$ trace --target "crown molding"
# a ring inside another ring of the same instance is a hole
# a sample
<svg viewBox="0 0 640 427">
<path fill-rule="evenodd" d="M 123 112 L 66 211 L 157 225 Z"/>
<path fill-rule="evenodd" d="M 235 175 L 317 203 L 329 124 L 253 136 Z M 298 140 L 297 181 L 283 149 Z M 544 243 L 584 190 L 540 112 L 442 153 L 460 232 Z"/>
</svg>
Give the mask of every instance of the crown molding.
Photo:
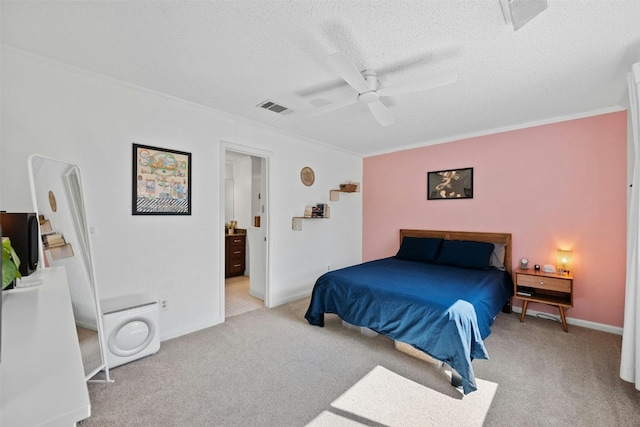
<svg viewBox="0 0 640 427">
<path fill-rule="evenodd" d="M 619 106 L 609 108 L 589 111 L 573 115 L 560 116 L 538 121 L 530 122 L 509 126 L 462 134 L 455 135 L 450 137 L 423 142 L 418 143 L 395 148 L 391 150 L 384 150 L 368 153 L 363 156 L 365 158 L 402 151 L 457 141 L 484 136 L 502 133 L 529 128 L 568 121 L 612 113 L 626 110 L 626 108 Z"/>
<path fill-rule="evenodd" d="M 281 129 L 220 110 L 201 104 L 131 83 L 103 74 L 63 62 L 38 54 L 9 46 L 5 44 L 0 44 L 0 53 L 3 55 L 10 55 L 27 59 L 43 65 L 58 69 L 83 77 L 112 84 L 118 86 L 150 96 L 178 103 L 215 114 L 232 121 L 240 125 L 250 126 L 323 147 L 357 157 L 362 158 L 362 154 L 355 152 L 311 138 L 299 135 L 293 132 Z"/>
</svg>

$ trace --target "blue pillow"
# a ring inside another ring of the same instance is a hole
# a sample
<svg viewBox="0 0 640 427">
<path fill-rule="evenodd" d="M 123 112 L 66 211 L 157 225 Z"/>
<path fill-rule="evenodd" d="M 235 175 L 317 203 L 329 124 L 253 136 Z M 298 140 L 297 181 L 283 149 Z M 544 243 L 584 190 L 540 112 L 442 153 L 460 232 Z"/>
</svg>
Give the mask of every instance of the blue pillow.
<svg viewBox="0 0 640 427">
<path fill-rule="evenodd" d="M 401 246 L 395 258 L 401 259 L 431 263 L 437 258 L 443 239 L 439 238 L 428 238 L 404 237 L 402 241 Z"/>
<path fill-rule="evenodd" d="M 445 240 L 442 244 L 441 248 L 435 263 L 439 264 L 478 269 L 486 269 L 490 267 L 490 258 L 494 248 L 493 243 L 471 241 L 451 240 Z"/>
</svg>

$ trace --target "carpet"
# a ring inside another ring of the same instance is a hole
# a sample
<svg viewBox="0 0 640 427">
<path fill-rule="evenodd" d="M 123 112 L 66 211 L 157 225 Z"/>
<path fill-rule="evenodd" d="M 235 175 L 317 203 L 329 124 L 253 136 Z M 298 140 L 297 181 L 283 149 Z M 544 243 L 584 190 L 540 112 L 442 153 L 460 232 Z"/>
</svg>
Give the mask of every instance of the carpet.
<svg viewBox="0 0 640 427">
<path fill-rule="evenodd" d="M 331 409 L 324 411 L 310 423 L 306 427 L 332 427 L 365 425 L 370 426 L 436 426 L 447 425 L 470 426 L 482 426 L 497 389 L 497 384 L 477 378 L 478 390 L 463 397 L 462 391 L 458 398 L 435 391 L 378 365 L 343 394 L 331 403 Z"/>
<path fill-rule="evenodd" d="M 344 326 L 336 315 L 326 315 L 324 329 L 309 325 L 303 317 L 309 304 L 309 297 L 271 309 L 265 307 L 227 319 L 225 323 L 163 342 L 159 353 L 110 370 L 114 383 L 89 383 L 92 416 L 81 423 L 82 427 L 145 426 L 190 427 L 265 427 L 340 426 L 483 425 L 489 427 L 520 425 L 535 426 L 638 426 L 640 418 L 640 392 L 619 378 L 620 336 L 573 326 L 566 334 L 557 322 L 531 317 L 521 324 L 518 315 L 499 313 L 487 341 L 490 360 L 473 361 L 478 390 L 465 396 L 450 385 L 446 367 L 437 368 L 397 350 L 392 339 L 379 335 L 371 338 Z"/>
</svg>

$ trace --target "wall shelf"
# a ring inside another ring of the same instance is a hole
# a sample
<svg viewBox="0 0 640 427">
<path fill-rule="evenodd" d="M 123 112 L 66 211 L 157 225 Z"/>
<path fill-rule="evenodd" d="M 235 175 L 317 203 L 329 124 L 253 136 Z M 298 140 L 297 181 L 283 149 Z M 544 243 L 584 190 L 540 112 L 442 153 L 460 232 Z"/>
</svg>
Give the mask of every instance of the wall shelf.
<svg viewBox="0 0 640 427">
<path fill-rule="evenodd" d="M 330 190 L 330 198 L 329 196 L 330 201 L 339 201 L 339 197 L 340 193 L 349 193 L 360 192 L 360 184 L 358 183 L 351 183 L 349 184 L 354 184 L 357 186 L 355 190 L 352 191 L 343 189 L 334 189 Z"/>
<path fill-rule="evenodd" d="M 314 207 L 307 206 L 305 209 L 305 216 L 296 216 L 292 217 L 292 230 L 301 231 L 303 220 L 308 219 L 326 219 L 330 217 L 330 212 L 328 204 L 318 204 Z M 351 193 L 360 192 L 360 183 L 349 182 L 345 184 L 340 184 L 340 189 L 333 189 L 329 190 L 329 201 L 339 201 L 340 193 Z M 316 216 L 317 212 L 312 212 L 311 209 L 315 209 L 320 206 L 324 206 L 324 211 L 318 216 Z"/>
<path fill-rule="evenodd" d="M 328 219 L 325 217 L 326 218 L 321 218 L 301 217 L 293 217 L 292 220 L 292 230 L 298 231 L 302 231 L 302 221 L 305 220 Z"/>
<path fill-rule="evenodd" d="M 302 224 L 303 220 L 307 220 L 326 219 L 330 218 L 330 207 L 326 204 L 319 204 L 315 206 L 323 205 L 323 208 L 320 216 L 313 216 L 317 214 L 314 213 L 310 216 L 296 216 L 292 218 L 292 230 L 298 231 L 302 231 Z M 307 210 L 311 207 L 307 207 L 306 210 Z"/>
</svg>

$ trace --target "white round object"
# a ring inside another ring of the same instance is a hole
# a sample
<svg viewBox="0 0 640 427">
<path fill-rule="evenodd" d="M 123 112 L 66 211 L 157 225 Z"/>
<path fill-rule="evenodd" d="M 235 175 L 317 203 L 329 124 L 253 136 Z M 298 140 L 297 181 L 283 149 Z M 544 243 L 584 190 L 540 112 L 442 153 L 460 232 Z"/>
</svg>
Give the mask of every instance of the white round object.
<svg viewBox="0 0 640 427">
<path fill-rule="evenodd" d="M 133 321 L 128 321 L 112 332 L 109 338 L 109 350 L 120 356 L 126 356 L 138 352 L 140 349 L 145 347 L 149 339 L 151 330 L 149 324 L 142 320 L 137 320 Z"/>
<path fill-rule="evenodd" d="M 124 307 L 110 307 L 114 304 L 103 304 L 103 308 L 109 306 L 108 311 L 103 313 L 103 323 L 106 339 L 107 367 L 112 368 L 130 362 L 155 353 L 160 349 L 160 343 L 158 326 L 159 322 L 159 307 L 156 301 L 150 302 L 127 301 Z M 129 308 L 125 306 L 131 304 Z"/>
</svg>

